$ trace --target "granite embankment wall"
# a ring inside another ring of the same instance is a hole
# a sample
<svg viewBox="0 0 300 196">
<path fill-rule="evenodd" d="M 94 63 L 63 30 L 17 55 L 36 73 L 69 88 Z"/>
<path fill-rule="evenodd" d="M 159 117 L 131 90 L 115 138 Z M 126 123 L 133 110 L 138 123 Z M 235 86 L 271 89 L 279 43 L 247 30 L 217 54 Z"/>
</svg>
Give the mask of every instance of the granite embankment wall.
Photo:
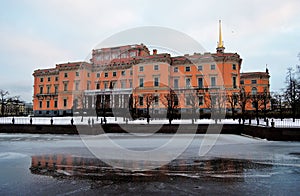
<svg viewBox="0 0 300 196">
<path fill-rule="evenodd" d="M 278 128 L 258 126 L 241 125 L 237 124 L 212 125 L 204 124 L 198 125 L 180 125 L 176 124 L 168 125 L 153 125 L 155 124 L 146 125 L 140 124 L 136 125 L 128 124 L 124 124 L 120 125 L 116 124 L 94 125 L 95 126 L 81 125 L 38 125 L 0 124 L 0 133 L 18 133 L 41 134 L 87 134 L 118 133 L 161 133 L 172 134 L 176 133 L 185 134 L 192 133 L 203 134 L 207 133 L 214 134 L 219 134 L 221 129 L 221 134 L 233 134 L 242 135 L 242 134 L 269 140 L 282 141 L 300 141 L 300 128 Z"/>
</svg>

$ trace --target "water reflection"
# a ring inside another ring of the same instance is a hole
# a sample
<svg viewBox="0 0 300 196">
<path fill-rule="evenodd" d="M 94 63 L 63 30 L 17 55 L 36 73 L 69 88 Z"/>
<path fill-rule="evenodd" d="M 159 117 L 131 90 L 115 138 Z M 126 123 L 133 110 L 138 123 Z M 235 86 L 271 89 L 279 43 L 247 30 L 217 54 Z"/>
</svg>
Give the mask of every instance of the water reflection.
<svg viewBox="0 0 300 196">
<path fill-rule="evenodd" d="M 51 155 L 46 155 L 32 156 L 32 160 L 30 169 L 33 174 L 56 176 L 64 177 L 67 176 L 96 179 L 123 180 L 153 180 L 160 179 L 158 180 L 168 179 L 172 177 L 203 178 L 214 178 L 225 179 L 228 181 L 237 179 L 242 180 L 246 177 L 250 170 L 265 170 L 272 167 L 271 165 L 260 164 L 248 160 L 228 159 L 220 158 L 208 160 L 189 159 L 187 160 L 183 159 L 175 160 L 164 166 L 151 170 L 139 170 L 138 168 L 144 168 L 145 164 L 150 164 L 145 161 L 135 162 L 120 160 L 115 160 L 116 162 L 121 163 L 129 168 L 137 168 L 136 170 L 126 170 L 112 167 L 99 159 L 90 157 L 82 157 L 66 154 L 55 154 Z"/>
</svg>

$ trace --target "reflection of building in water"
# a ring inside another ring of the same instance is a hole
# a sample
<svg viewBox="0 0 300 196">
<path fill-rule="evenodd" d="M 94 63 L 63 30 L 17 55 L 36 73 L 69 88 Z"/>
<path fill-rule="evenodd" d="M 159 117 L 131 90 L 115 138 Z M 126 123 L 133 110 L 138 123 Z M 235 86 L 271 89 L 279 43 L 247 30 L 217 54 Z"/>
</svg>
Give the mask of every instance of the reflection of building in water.
<svg viewBox="0 0 300 196">
<path fill-rule="evenodd" d="M 70 155 L 58 154 L 53 154 L 55 155 L 50 155 L 32 156 L 32 161 L 31 168 L 32 170 L 39 169 L 65 170 L 72 171 L 79 167 L 102 167 L 107 166 L 107 165 L 103 163 L 103 162 L 96 158 L 90 158 L 74 156 Z"/>
<path fill-rule="evenodd" d="M 58 171 L 66 171 L 70 175 L 86 177 L 93 177 L 117 179 L 121 176 L 142 176 L 149 177 L 149 176 L 163 179 L 167 176 L 180 176 L 212 177 L 215 175 L 229 175 L 233 176 L 236 175 L 243 178 L 245 168 L 253 167 L 253 163 L 248 161 L 224 159 L 204 160 L 195 161 L 191 160 L 174 160 L 168 164 L 155 169 L 147 170 L 139 170 L 139 168 L 147 168 L 147 164 L 151 165 L 146 161 L 138 161 L 115 160 L 115 164 L 119 163 L 121 167 L 126 169 L 120 169 L 112 167 L 100 160 L 96 158 L 81 157 L 69 155 L 57 154 L 59 155 L 48 155 L 32 156 L 31 171 L 36 174 L 45 174 L 49 175 L 58 173 L 65 174 Z M 137 168 L 134 172 L 125 168 Z"/>
<path fill-rule="evenodd" d="M 246 78 L 242 81 L 240 72 L 242 61 L 239 54 L 226 52 L 223 43 L 220 24 L 219 41 L 215 53 L 206 52 L 202 54 L 195 52 L 194 54 L 174 57 L 167 53 L 159 53 L 154 49 L 152 55 L 144 44 L 139 44 L 97 49 L 93 50 L 90 62 L 77 62 L 57 64 L 55 68 L 35 70 L 33 74 L 34 78 L 34 86 L 33 105 L 34 115 L 52 116 L 67 115 L 84 110 L 88 112 L 96 111 L 101 116 L 114 110 L 114 114 L 128 114 L 128 110 L 137 115 L 149 114 L 149 108 L 152 115 L 166 114 L 168 109 L 172 106 L 176 113 L 192 113 L 201 111 L 208 112 L 217 108 L 226 109 L 230 113 L 233 104 L 238 107 L 238 97 L 243 89 L 250 94 L 252 88 L 257 88 L 257 93 L 269 93 L 269 86 L 265 92 L 260 90 L 261 81 L 269 83 L 269 73 L 265 78 L 255 77 L 256 83 L 248 84 Z M 245 110 L 253 109 L 250 104 Z"/>
</svg>

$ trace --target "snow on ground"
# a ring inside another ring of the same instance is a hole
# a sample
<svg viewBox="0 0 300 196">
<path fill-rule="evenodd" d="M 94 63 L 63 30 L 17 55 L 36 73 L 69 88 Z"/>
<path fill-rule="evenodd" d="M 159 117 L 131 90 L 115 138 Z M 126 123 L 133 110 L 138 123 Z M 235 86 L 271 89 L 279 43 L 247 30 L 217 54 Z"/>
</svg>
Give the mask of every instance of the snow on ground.
<svg viewBox="0 0 300 196">
<path fill-rule="evenodd" d="M 102 116 L 98 118 L 94 116 L 84 116 L 83 118 L 80 116 L 76 116 L 78 117 L 53 117 L 53 125 L 71 125 L 71 119 L 73 118 L 75 125 L 87 125 L 90 120 L 91 125 L 93 120 L 95 124 L 100 124 Z M 30 119 L 32 119 L 32 124 L 43 124 L 47 125 L 51 124 L 51 117 L 0 117 L 0 124 L 12 124 L 12 121 L 14 118 L 15 124 L 30 124 Z M 293 128 L 291 127 L 300 127 L 300 119 L 296 119 L 294 123 L 292 119 L 273 119 L 276 127 Z M 107 123 L 112 123 L 123 124 L 127 123 L 125 119 L 121 117 L 107 117 Z M 198 124 L 214 124 L 216 120 L 210 119 L 198 119 L 193 123 Z M 238 119 L 235 120 L 231 119 L 222 119 L 221 121 L 217 121 L 218 124 L 237 124 L 239 123 Z M 150 119 L 150 124 L 167 124 L 169 123 L 168 119 Z M 172 120 L 172 124 L 191 124 L 193 120 L 189 119 Z M 147 119 L 138 119 L 136 120 L 128 120 L 128 124 L 147 124 Z M 263 119 L 259 119 L 259 126 L 266 126 L 267 124 Z M 251 120 L 251 125 L 256 125 L 257 121 L 254 119 Z M 272 119 L 268 119 L 269 121 L 269 126 L 271 126 Z M 250 124 L 248 118 L 245 122 L 245 124 Z"/>
</svg>

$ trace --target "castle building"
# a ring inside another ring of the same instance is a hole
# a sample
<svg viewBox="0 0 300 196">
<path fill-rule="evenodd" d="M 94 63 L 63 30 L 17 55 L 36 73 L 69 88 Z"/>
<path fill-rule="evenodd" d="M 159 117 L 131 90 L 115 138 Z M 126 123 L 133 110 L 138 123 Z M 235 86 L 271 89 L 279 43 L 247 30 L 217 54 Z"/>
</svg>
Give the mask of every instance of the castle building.
<svg viewBox="0 0 300 196">
<path fill-rule="evenodd" d="M 256 87 L 259 93 L 263 89 L 269 92 L 269 88 L 263 88 L 261 84 L 268 84 L 268 76 L 255 77 L 257 84 L 249 83 L 253 74 L 240 73 L 242 60 L 237 53 L 227 53 L 222 40 L 221 23 L 219 23 L 219 41 L 215 53 L 194 54 L 174 57 L 167 53 L 160 53 L 155 49 L 150 53 L 149 49 L 143 44 L 128 45 L 116 47 L 96 49 L 92 51 L 92 57 L 89 62 L 76 62 L 57 64 L 55 68 L 38 70 L 33 72 L 34 80 L 33 111 L 35 116 L 54 116 L 69 115 L 82 111 L 95 111 L 102 116 L 109 112 L 116 114 L 128 114 L 129 110 L 142 115 L 151 111 L 152 114 L 163 114 L 171 105 L 177 112 L 186 113 L 204 111 L 208 112 L 217 107 L 230 111 L 232 102 L 237 105 L 237 97 L 242 89 L 250 93 Z M 251 104 L 246 108 L 251 110 Z"/>
</svg>

